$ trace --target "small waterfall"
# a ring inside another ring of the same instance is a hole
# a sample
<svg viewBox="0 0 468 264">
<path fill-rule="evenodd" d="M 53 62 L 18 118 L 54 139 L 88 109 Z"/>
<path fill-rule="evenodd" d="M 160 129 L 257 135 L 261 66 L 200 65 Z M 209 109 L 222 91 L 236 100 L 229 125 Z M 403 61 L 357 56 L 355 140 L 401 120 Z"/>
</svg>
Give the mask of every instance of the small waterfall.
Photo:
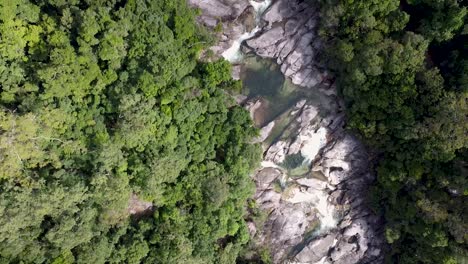
<svg viewBox="0 0 468 264">
<path fill-rule="evenodd" d="M 316 199 L 317 198 L 315 205 L 316 205 L 316 210 L 318 211 L 320 220 L 320 227 L 317 231 L 318 234 L 322 234 L 336 227 L 338 223 L 336 219 L 335 218 L 334 213 L 335 211 L 333 207 L 328 201 L 328 199 L 329 195 L 324 191 L 317 191 Z"/>
<path fill-rule="evenodd" d="M 254 9 L 256 13 L 256 17 L 258 18 L 262 17 L 261 16 L 264 12 L 271 4 L 271 0 L 265 0 L 262 2 L 258 2 L 253 0 L 249 0 L 249 1 L 251 5 Z"/>
<path fill-rule="evenodd" d="M 303 134 L 299 135 L 299 136 L 304 144 L 301 149 L 301 155 L 305 158 L 304 162 L 308 164 L 314 160 L 319 152 L 327 143 L 327 136 L 328 132 L 326 128 L 322 127 L 321 127 L 316 131 L 311 133 Z"/>
<path fill-rule="evenodd" d="M 320 221 L 320 225 L 319 229 L 315 231 L 315 235 L 320 235 L 337 226 L 338 222 L 335 218 L 335 210 L 333 206 L 328 201 L 329 196 L 325 190 L 315 190 L 312 192 L 303 192 L 298 189 L 296 190 L 287 201 L 293 203 L 308 203 L 313 204 L 315 209 L 316 209 L 317 215 Z"/>
<path fill-rule="evenodd" d="M 261 17 L 264 11 L 268 8 L 271 3 L 271 0 L 265 0 L 262 2 L 258 2 L 253 0 L 249 0 L 250 4 L 254 8 L 256 20 L 256 27 L 252 31 L 243 33 L 239 38 L 234 41 L 230 48 L 223 52 L 222 55 L 226 60 L 232 63 L 239 62 L 242 58 L 242 53 L 240 49 L 242 42 L 253 37 L 260 29 L 259 25 Z"/>
<path fill-rule="evenodd" d="M 258 32 L 259 28 L 257 25 L 251 32 L 247 32 L 243 34 L 237 39 L 234 41 L 231 47 L 222 53 L 222 56 L 228 61 L 232 63 L 233 62 L 239 62 L 242 58 L 242 54 L 240 50 L 240 49 L 242 42 L 254 36 L 256 32 Z"/>
</svg>

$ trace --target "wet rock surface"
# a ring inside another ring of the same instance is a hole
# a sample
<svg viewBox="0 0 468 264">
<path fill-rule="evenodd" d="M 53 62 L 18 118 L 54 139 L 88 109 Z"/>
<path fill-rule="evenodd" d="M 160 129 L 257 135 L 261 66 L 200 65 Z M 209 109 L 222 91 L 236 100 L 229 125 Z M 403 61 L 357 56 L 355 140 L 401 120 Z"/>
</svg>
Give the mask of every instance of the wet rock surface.
<svg viewBox="0 0 468 264">
<path fill-rule="evenodd" d="M 368 207 L 365 198 L 369 186 L 374 179 L 368 171 L 368 156 L 361 143 L 343 129 L 344 121 L 339 112 L 332 113 L 325 118 L 304 113 L 314 107 L 307 102 L 295 116 L 316 116 L 312 118 L 295 118 L 291 125 L 299 128 L 294 131 L 300 135 L 307 131 L 308 135 L 303 139 L 312 141 L 318 129 L 324 129 L 326 133 L 326 142 L 310 162 L 303 162 L 295 168 L 285 168 L 284 163 L 288 156 L 304 150 L 304 143 L 297 143 L 297 136 L 282 137 L 270 146 L 265 152 L 263 167 L 254 177 L 257 190 L 255 198 L 260 208 L 268 213 L 268 218 L 264 227 L 258 227 L 255 237 L 260 245 L 270 245 L 274 263 L 381 263 L 382 232 L 380 218 L 374 215 Z M 329 126 L 329 120 L 333 120 L 333 126 Z"/>
<path fill-rule="evenodd" d="M 189 5 L 202 11 L 202 14 L 198 17 L 198 21 L 213 30 L 220 24 L 222 28 L 222 32 L 219 33 L 219 39 L 218 44 L 210 48 L 218 55 L 221 55 L 221 53 L 229 48 L 235 40 L 239 38 L 243 33 L 252 30 L 255 22 L 254 11 L 248 0 L 188 0 Z"/>
<path fill-rule="evenodd" d="M 272 120 L 262 119 L 269 106 L 263 98 L 253 98 L 241 101 L 261 130 L 260 136 L 253 142 L 263 142 L 264 160 L 261 167 L 252 177 L 256 185 L 255 199 L 259 208 L 266 216 L 266 220 L 261 222 L 249 221 L 248 227 L 256 245 L 269 248 L 274 263 L 382 263 L 383 236 L 381 219 L 372 213 L 368 206 L 366 195 L 375 175 L 369 172 L 369 159 L 366 149 L 355 137 L 344 130 L 345 120 L 342 105 L 326 71 L 315 59 L 322 46 L 316 32 L 318 8 L 299 0 L 277 0 L 272 3 L 257 22 L 260 28 L 251 38 L 245 41 L 242 50 L 252 52 L 264 58 L 273 59 L 281 68 L 282 73 L 304 89 L 318 89 L 328 101 L 319 103 L 306 97 L 296 103 Z M 247 15 L 252 11 L 251 2 L 239 0 L 189 0 L 190 4 L 201 9 L 203 14 L 199 19 L 206 25 L 214 27 L 213 19 L 222 20 L 224 32 L 219 43 L 212 49 L 220 55 L 252 25 L 244 25 Z M 236 68 L 235 77 L 241 76 Z"/>
</svg>

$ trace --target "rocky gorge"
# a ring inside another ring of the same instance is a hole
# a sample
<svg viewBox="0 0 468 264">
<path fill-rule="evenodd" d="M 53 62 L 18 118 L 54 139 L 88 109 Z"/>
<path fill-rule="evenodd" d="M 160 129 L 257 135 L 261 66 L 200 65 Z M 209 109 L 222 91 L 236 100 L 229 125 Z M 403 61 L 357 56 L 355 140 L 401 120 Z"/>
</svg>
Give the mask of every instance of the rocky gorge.
<svg viewBox="0 0 468 264">
<path fill-rule="evenodd" d="M 244 95 L 237 98 L 250 112 L 255 123 L 260 129 L 260 135 L 254 142 L 262 144 L 264 151 L 262 166 L 252 177 L 256 185 L 255 201 L 263 217 L 262 222 L 252 216 L 247 219 L 254 246 L 267 249 L 274 263 L 383 263 L 383 240 L 381 219 L 370 210 L 366 196 L 374 177 L 369 168 L 369 154 L 357 138 L 344 129 L 345 121 L 344 105 L 338 96 L 331 76 L 316 58 L 323 47 L 317 32 L 320 11 L 314 1 L 288 0 L 267 1 L 229 0 L 189 0 L 189 4 L 202 10 L 198 21 L 211 29 L 221 25 L 223 30 L 216 45 L 212 47 L 213 52 L 233 63 L 233 77 L 243 81 L 245 88 Z"/>
</svg>

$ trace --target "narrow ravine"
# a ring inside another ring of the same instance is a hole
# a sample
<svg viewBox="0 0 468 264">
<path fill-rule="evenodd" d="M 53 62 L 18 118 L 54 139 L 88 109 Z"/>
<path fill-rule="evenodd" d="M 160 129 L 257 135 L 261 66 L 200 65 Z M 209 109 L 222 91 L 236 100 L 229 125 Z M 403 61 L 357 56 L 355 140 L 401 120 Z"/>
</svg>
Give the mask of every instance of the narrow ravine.
<svg viewBox="0 0 468 264">
<path fill-rule="evenodd" d="M 382 261 L 381 249 L 382 243 L 380 219 L 371 213 L 364 197 L 373 175 L 369 173 L 368 156 L 362 144 L 344 130 L 344 110 L 332 84 L 332 78 L 315 57 L 320 51 L 321 44 L 316 32 L 319 11 L 314 7 L 300 1 L 279 0 L 275 1 L 191 0 L 191 4 L 202 9 L 203 14 L 199 21 L 209 26 L 210 19 L 221 19 L 224 31 L 217 46 L 212 48 L 214 52 L 223 57 L 234 65 L 233 77 L 241 79 L 244 85 L 243 95 L 237 98 L 250 112 L 255 124 L 262 130 L 256 142 L 262 142 L 264 153 L 262 166 L 253 177 L 256 184 L 256 193 L 254 197 L 258 206 L 267 218 L 264 222 L 249 221 L 249 227 L 254 243 L 258 248 L 267 248 L 274 263 L 378 263 Z M 212 14 L 232 14 L 221 18 Z M 253 20 L 255 25 L 247 24 Z"/>
</svg>

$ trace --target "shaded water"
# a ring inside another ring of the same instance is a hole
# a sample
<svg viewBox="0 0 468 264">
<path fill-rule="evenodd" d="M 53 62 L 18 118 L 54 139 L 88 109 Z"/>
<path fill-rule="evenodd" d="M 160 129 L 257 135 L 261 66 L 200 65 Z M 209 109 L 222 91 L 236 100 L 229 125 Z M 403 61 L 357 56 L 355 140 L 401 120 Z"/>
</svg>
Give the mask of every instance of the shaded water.
<svg viewBox="0 0 468 264">
<path fill-rule="evenodd" d="M 290 79 L 284 77 L 279 67 L 274 61 L 253 55 L 249 55 L 244 57 L 242 65 L 243 69 L 241 75 L 244 89 L 242 93 L 250 99 L 255 98 L 261 98 L 264 102 L 262 109 L 259 109 L 261 117 L 257 120 L 260 126 L 264 126 L 292 108 L 300 100 L 305 99 L 310 102 L 319 109 L 323 115 L 331 108 L 331 104 L 335 102 L 328 96 L 314 88 L 303 88 L 293 84 Z"/>
</svg>

